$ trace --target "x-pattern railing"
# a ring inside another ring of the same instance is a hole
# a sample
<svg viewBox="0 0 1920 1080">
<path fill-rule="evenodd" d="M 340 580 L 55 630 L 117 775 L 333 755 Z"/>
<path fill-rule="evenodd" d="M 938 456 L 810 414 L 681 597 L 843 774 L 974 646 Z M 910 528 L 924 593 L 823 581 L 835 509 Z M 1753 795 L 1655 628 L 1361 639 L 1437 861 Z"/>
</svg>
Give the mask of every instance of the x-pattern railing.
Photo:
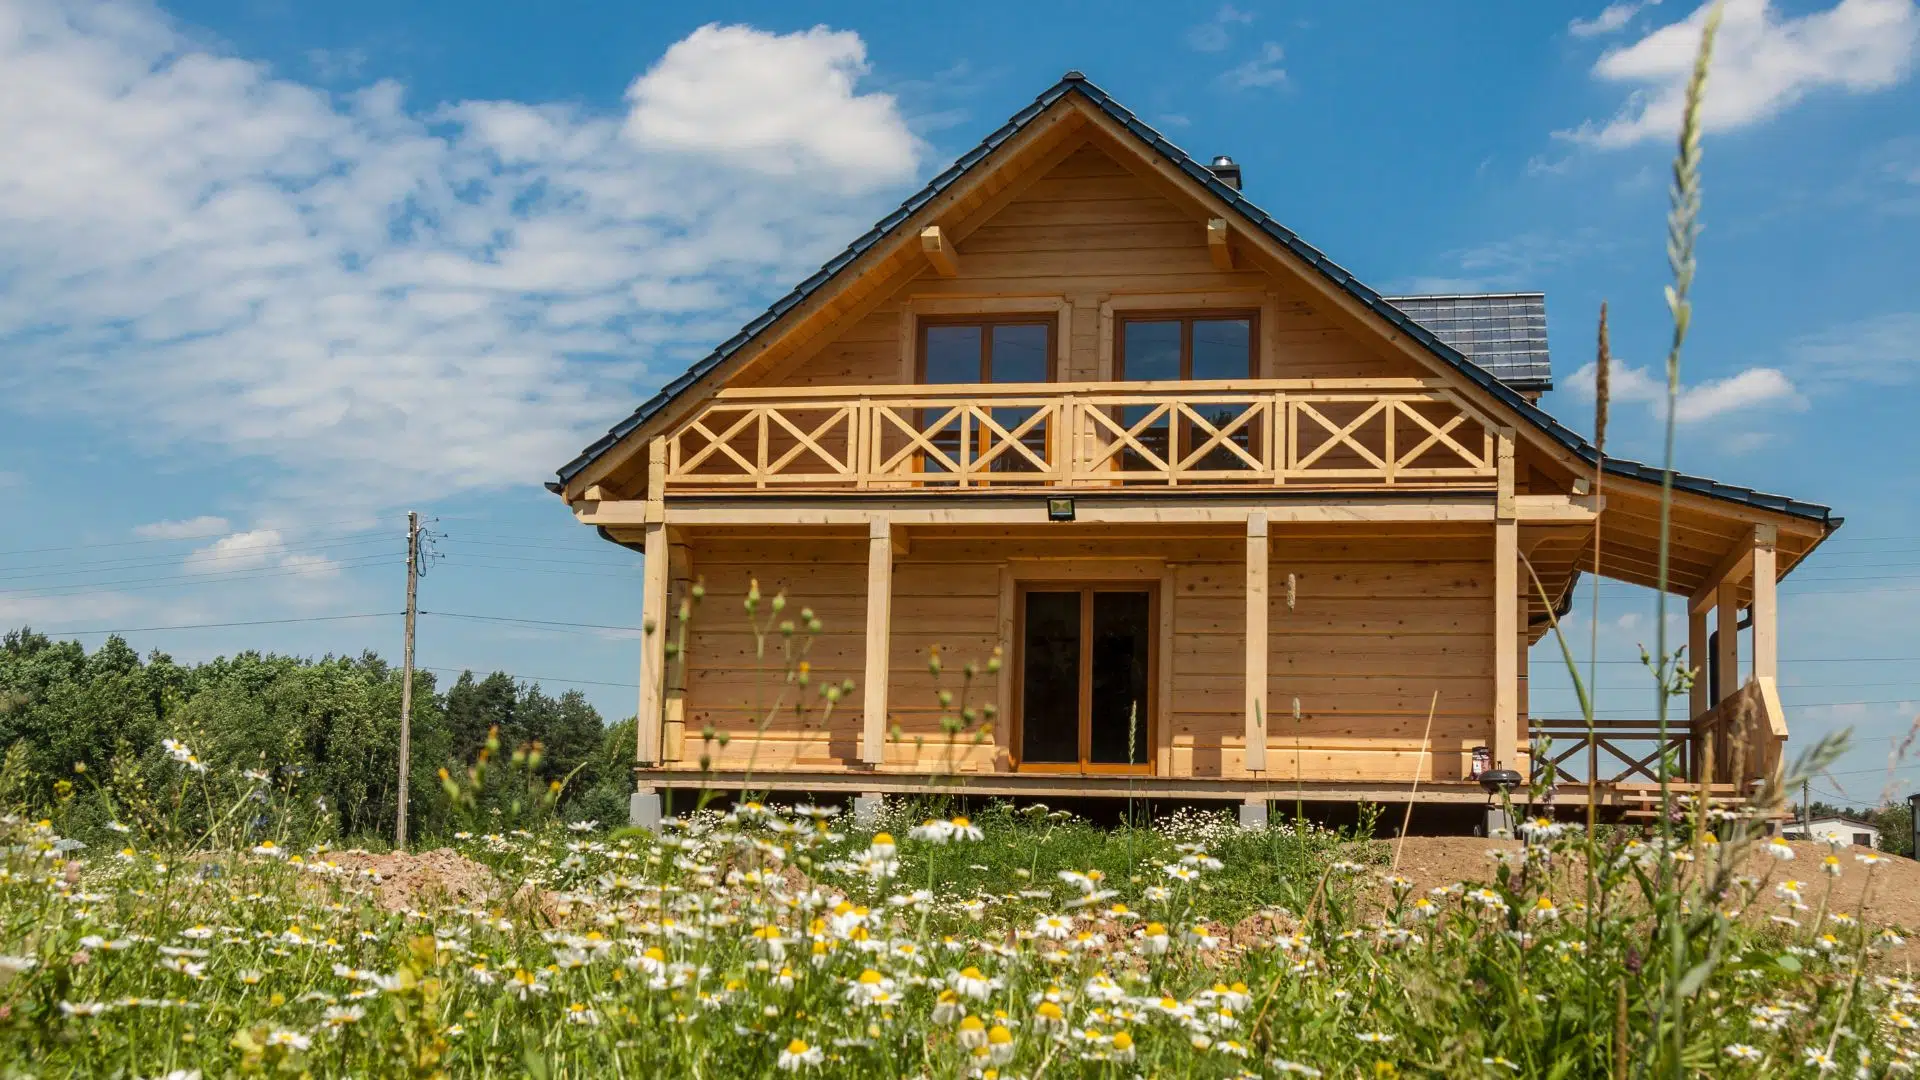
<svg viewBox="0 0 1920 1080">
<path fill-rule="evenodd" d="M 1247 380 L 1231 382 L 895 386 L 860 388 L 754 388 L 726 390 L 668 434 L 668 488 L 724 490 L 824 487 L 942 490 L 957 488 L 1303 485 L 1332 488 L 1485 485 L 1496 479 L 1495 428 L 1449 389 L 1431 380 Z"/>
<path fill-rule="evenodd" d="M 1674 721 L 1663 744 L 1657 723 L 1646 721 L 1597 720 L 1590 742 L 1585 720 L 1533 719 L 1529 725 L 1532 734 L 1550 740 L 1546 759 L 1552 763 L 1560 780 L 1576 783 L 1624 784 L 1639 781 L 1659 783 L 1659 764 L 1663 754 L 1672 753 L 1676 771 L 1675 780 L 1691 779 L 1690 731 L 1685 721 Z"/>
</svg>

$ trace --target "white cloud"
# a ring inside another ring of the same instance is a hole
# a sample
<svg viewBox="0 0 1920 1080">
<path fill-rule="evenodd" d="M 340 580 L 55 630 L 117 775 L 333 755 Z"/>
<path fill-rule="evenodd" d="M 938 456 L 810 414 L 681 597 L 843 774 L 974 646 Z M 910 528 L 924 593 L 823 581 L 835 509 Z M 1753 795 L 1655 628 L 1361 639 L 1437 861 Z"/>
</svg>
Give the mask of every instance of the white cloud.
<svg viewBox="0 0 1920 1080">
<path fill-rule="evenodd" d="M 1217 52 L 1226 49 L 1230 43 L 1233 26 L 1249 24 L 1254 20 L 1253 14 L 1239 10 L 1230 4 L 1225 4 L 1208 20 L 1190 28 L 1187 33 L 1187 42 L 1190 48 L 1203 52 Z"/>
<path fill-rule="evenodd" d="M 1920 14 L 1911 0 L 1842 0 L 1832 8 L 1799 16 L 1777 16 L 1768 0 L 1727 0 L 1702 115 L 1706 130 L 1730 130 L 1765 120 L 1818 89 L 1837 87 L 1856 93 L 1885 89 L 1907 78 L 1920 45 Z M 1589 122 L 1560 136 L 1607 149 L 1676 136 L 1684 106 L 1684 89 L 1692 68 L 1708 4 L 1685 19 L 1653 31 L 1637 42 L 1605 53 L 1592 68 L 1597 79 L 1635 87 L 1618 114 L 1602 124 Z"/>
<path fill-rule="evenodd" d="M 910 177 L 919 152 L 892 97 L 857 92 L 865 52 L 856 35 L 819 30 L 783 36 L 736 26 L 700 29 L 634 82 L 625 114 L 605 115 L 579 106 L 497 101 L 408 106 L 402 87 L 386 80 L 342 97 L 270 72 L 264 65 L 213 51 L 153 9 L 129 2 L 0 1 L 0 275 L 0 409 L 83 416 L 140 444 L 261 458 L 279 468 L 263 480 L 278 498 L 356 509 L 540 479 L 753 311 L 748 298 L 786 287 L 877 215 L 868 193 Z"/>
<path fill-rule="evenodd" d="M 1590 20 L 1574 19 L 1569 23 L 1568 32 L 1572 37 L 1581 38 L 1607 35 L 1624 28 L 1635 14 L 1645 7 L 1657 4 L 1661 0 L 1644 0 L 1644 2 L 1618 2 L 1607 5 L 1597 16 Z"/>
<path fill-rule="evenodd" d="M 184 564 L 189 571 L 199 573 L 221 573 L 262 568 L 272 564 L 284 554 L 286 547 L 282 534 L 275 529 L 258 529 L 230 534 L 188 555 Z"/>
<path fill-rule="evenodd" d="M 1906 385 L 1920 379 L 1920 312 L 1896 312 L 1873 317 L 1797 339 L 1787 347 L 1787 354 L 1794 369 L 1816 385 L 1851 383 L 1884 386 Z"/>
<path fill-rule="evenodd" d="M 1227 85 L 1241 89 L 1248 89 L 1283 85 L 1288 79 L 1283 63 L 1285 54 L 1282 45 L 1270 41 L 1262 44 L 1258 56 L 1222 73 L 1221 78 Z"/>
<path fill-rule="evenodd" d="M 750 27 L 708 24 L 668 49 L 662 60 L 630 85 L 626 96 L 632 107 L 624 132 L 642 147 L 719 154 L 746 168 L 784 176 L 821 167 L 841 174 L 857 187 L 870 186 L 869 176 L 893 181 L 912 173 L 919 149 L 889 94 L 855 92 L 855 82 L 868 71 L 864 41 L 856 33 L 817 27 L 803 33 L 776 36 Z"/>
<path fill-rule="evenodd" d="M 1755 367 L 1725 378 L 1681 386 L 1674 413 L 1677 424 L 1693 424 L 1762 407 L 1806 408 L 1806 400 L 1785 373 L 1773 368 Z M 1623 404 L 1645 404 L 1656 419 L 1665 419 L 1667 389 L 1664 375 L 1628 366 L 1616 358 L 1611 365 L 1608 397 L 1615 408 Z M 1596 363 L 1588 362 L 1563 381 L 1563 387 L 1585 400 L 1594 400 Z"/>
<path fill-rule="evenodd" d="M 1806 403 L 1787 376 L 1775 368 L 1751 368 L 1724 379 L 1714 380 L 1683 388 L 1675 406 L 1675 417 L 1678 423 L 1693 423 L 1760 406 L 1775 405 L 1804 408 Z"/>
<path fill-rule="evenodd" d="M 132 530 L 135 535 L 144 539 L 157 540 L 173 540 L 201 538 L 226 531 L 230 527 L 226 518 L 209 515 L 203 515 L 188 519 L 163 521 L 139 525 Z"/>
</svg>

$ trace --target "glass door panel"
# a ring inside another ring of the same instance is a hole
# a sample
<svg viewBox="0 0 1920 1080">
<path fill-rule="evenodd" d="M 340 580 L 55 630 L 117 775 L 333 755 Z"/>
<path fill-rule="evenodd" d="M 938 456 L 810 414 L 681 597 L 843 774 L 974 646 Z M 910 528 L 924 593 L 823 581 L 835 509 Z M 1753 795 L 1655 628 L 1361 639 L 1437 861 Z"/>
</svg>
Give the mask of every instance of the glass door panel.
<svg viewBox="0 0 1920 1080">
<path fill-rule="evenodd" d="M 1089 743 L 1087 758 L 1091 763 L 1133 765 L 1146 762 L 1148 753 L 1149 642 L 1152 638 L 1151 599 L 1149 592 L 1100 592 L 1093 593 Z"/>
<path fill-rule="evenodd" d="M 1080 761 L 1079 744 L 1082 644 L 1082 592 L 1029 592 L 1025 594 L 1024 639 L 1022 643 L 1021 718 L 1021 761 L 1039 764 L 1068 764 Z"/>
</svg>

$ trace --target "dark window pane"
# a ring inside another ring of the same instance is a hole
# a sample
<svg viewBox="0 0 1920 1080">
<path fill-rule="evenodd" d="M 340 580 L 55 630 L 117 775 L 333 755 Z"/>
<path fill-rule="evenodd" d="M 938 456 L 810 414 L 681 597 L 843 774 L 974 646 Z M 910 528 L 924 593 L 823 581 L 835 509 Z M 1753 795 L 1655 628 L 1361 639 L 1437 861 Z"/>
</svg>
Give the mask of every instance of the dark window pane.
<svg viewBox="0 0 1920 1080">
<path fill-rule="evenodd" d="M 1048 382 L 1049 367 L 1047 351 L 1048 329 L 1045 325 L 1025 324 L 1021 325 L 999 325 L 991 327 L 990 382 Z"/>
<path fill-rule="evenodd" d="M 1128 381 L 1172 380 L 1180 379 L 1181 324 L 1177 321 L 1156 322 L 1144 321 L 1123 322 L 1123 376 Z"/>
<path fill-rule="evenodd" d="M 1144 592 L 1102 592 L 1094 594 L 1093 614 L 1091 730 L 1089 761 L 1108 764 L 1145 764 L 1149 750 L 1148 724 L 1148 683 L 1151 598 Z"/>
<path fill-rule="evenodd" d="M 935 325 L 926 327 L 925 380 L 926 384 L 975 383 L 980 381 L 981 328 L 976 326 Z"/>
<path fill-rule="evenodd" d="M 1021 757 L 1024 762 L 1047 763 L 1073 763 L 1079 760 L 1080 609 L 1082 596 L 1077 592 L 1027 592 L 1022 660 Z"/>
<path fill-rule="evenodd" d="M 1199 380 L 1242 379 L 1251 375 L 1251 321 L 1245 318 L 1196 320 L 1193 324 L 1193 357 L 1192 378 Z"/>
</svg>

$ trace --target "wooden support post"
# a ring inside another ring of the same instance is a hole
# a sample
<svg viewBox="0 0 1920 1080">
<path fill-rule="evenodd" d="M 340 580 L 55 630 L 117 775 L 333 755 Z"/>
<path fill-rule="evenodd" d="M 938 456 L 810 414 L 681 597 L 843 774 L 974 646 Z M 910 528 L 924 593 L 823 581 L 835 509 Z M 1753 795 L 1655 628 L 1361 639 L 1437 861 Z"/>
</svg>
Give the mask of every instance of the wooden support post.
<svg viewBox="0 0 1920 1080">
<path fill-rule="evenodd" d="M 1753 572 L 1751 588 L 1752 656 L 1752 676 L 1774 678 L 1778 676 L 1777 556 L 1776 550 L 1777 534 L 1772 526 L 1756 527 L 1752 564 Z"/>
<path fill-rule="evenodd" d="M 869 521 L 865 667 L 861 750 L 863 763 L 874 765 L 883 764 L 887 726 L 888 680 L 890 662 L 892 570 L 894 553 L 891 522 L 886 516 L 878 516 Z"/>
<path fill-rule="evenodd" d="M 1699 717 L 1711 707 L 1708 665 L 1709 661 L 1708 628 L 1706 613 L 1702 611 L 1689 613 L 1689 628 L 1688 667 L 1696 670 L 1697 674 L 1692 683 L 1689 701 L 1690 719 Z"/>
<path fill-rule="evenodd" d="M 1494 675 L 1495 683 L 1492 750 L 1495 767 L 1517 769 L 1521 766 L 1518 739 L 1518 660 L 1519 638 L 1518 523 L 1516 519 L 1501 519 L 1494 523 L 1494 602 L 1496 607 L 1494 625 Z"/>
<path fill-rule="evenodd" d="M 1253 512 L 1248 515 L 1246 527 L 1245 730 L 1244 768 L 1250 773 L 1266 770 L 1268 639 L 1268 602 L 1269 554 L 1268 521 L 1265 512 Z"/>
<path fill-rule="evenodd" d="M 1210 218 L 1207 222 L 1207 243 L 1212 264 L 1216 270 L 1229 271 L 1233 269 L 1233 256 L 1229 242 L 1230 236 L 1229 224 L 1225 218 Z"/>
<path fill-rule="evenodd" d="M 957 254 L 949 237 L 937 225 L 924 228 L 920 235 L 922 251 L 929 262 L 939 276 L 949 278 L 956 277 L 959 272 Z"/>
<path fill-rule="evenodd" d="M 1522 771 L 1519 741 L 1519 645 L 1522 606 L 1519 577 L 1518 512 L 1515 491 L 1514 434 L 1510 428 L 1499 431 L 1497 454 L 1497 488 L 1494 530 L 1494 678 L 1495 682 L 1492 749 L 1495 767 Z"/>
<path fill-rule="evenodd" d="M 636 762 L 641 765 L 659 764 L 661 756 L 665 663 L 665 643 L 670 630 L 667 608 L 670 558 L 666 523 L 662 521 L 646 524 L 644 535 L 642 617 L 643 635 L 637 725 Z"/>
<path fill-rule="evenodd" d="M 1733 696 L 1740 689 L 1738 634 L 1738 604 L 1739 582 L 1735 579 L 1722 581 L 1717 587 L 1716 650 L 1717 683 L 1719 692 L 1715 705 Z"/>
<path fill-rule="evenodd" d="M 638 711 L 636 717 L 636 762 L 640 765 L 655 765 L 661 761 L 665 686 L 665 642 L 670 629 L 667 610 L 671 563 L 664 493 L 667 450 L 665 437 L 656 437 L 649 442 L 649 477 L 644 506 L 644 520 L 642 620 L 643 636 Z"/>
<path fill-rule="evenodd" d="M 679 615 L 681 604 L 690 603 L 693 580 L 692 548 L 682 530 L 669 527 L 667 540 L 669 586 L 663 624 L 663 638 L 670 642 L 676 638 L 682 627 Z M 662 738 L 662 761 L 669 762 L 680 760 L 684 755 L 685 704 L 687 668 L 683 660 L 666 662 Z"/>
</svg>

